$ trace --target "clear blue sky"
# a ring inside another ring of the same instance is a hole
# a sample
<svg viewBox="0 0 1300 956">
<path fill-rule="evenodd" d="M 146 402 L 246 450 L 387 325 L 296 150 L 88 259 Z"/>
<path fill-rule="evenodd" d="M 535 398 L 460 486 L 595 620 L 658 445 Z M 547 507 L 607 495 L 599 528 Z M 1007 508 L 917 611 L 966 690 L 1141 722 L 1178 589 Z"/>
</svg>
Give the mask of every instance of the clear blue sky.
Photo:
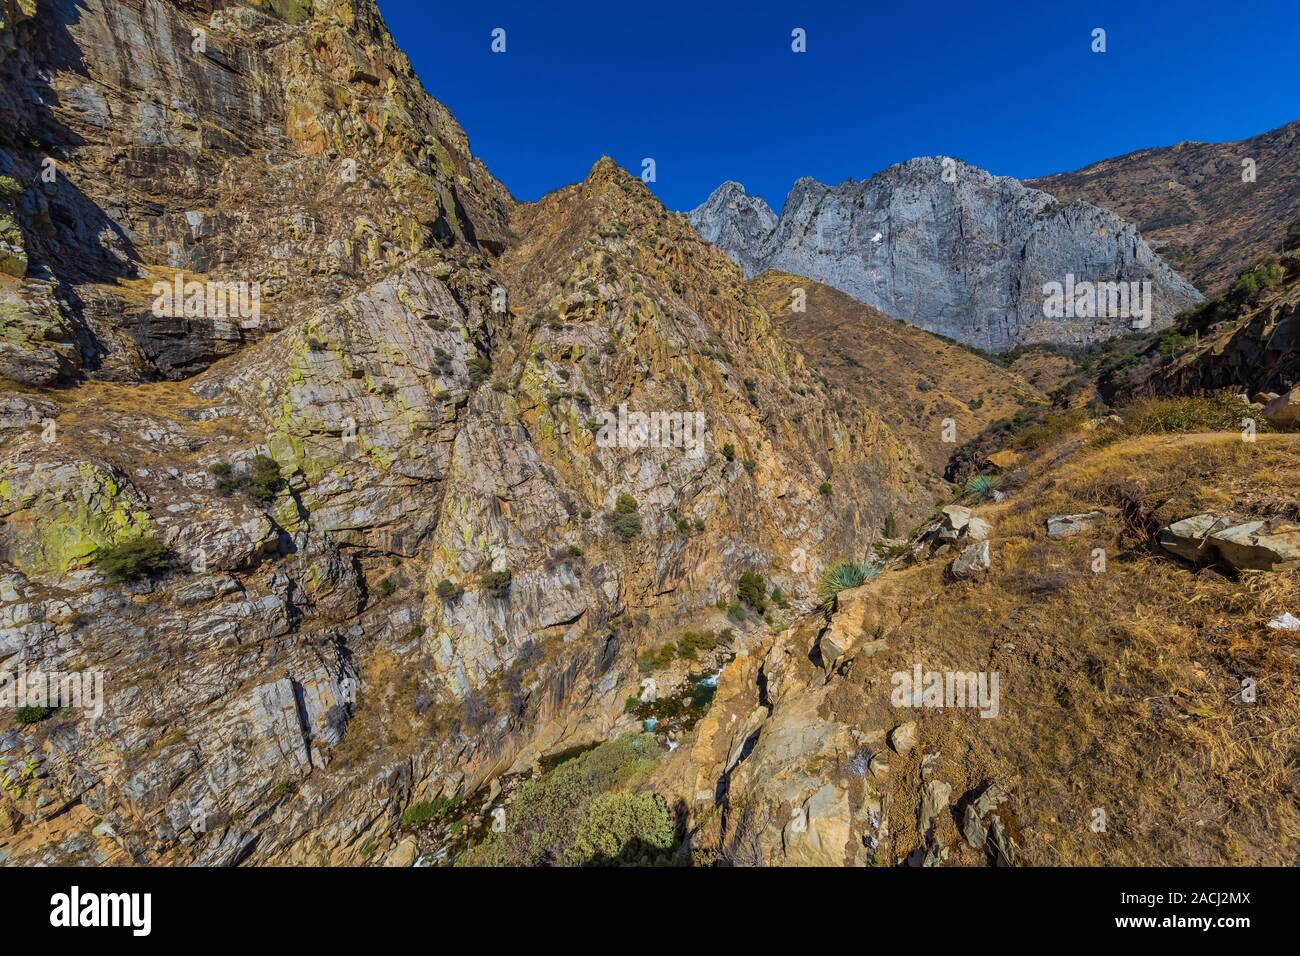
<svg viewBox="0 0 1300 956">
<path fill-rule="evenodd" d="M 650 186 L 670 209 L 697 206 L 720 181 L 735 179 L 779 209 L 793 181 L 804 174 L 835 185 L 918 155 L 953 155 L 1000 174 L 1026 178 L 1074 168 L 1140 148 L 1191 140 L 1220 141 L 1244 138 L 1300 118 L 1300 3 L 1296 0 L 1125 0 L 1121 2 L 905 0 L 805 3 L 630 0 L 433 4 L 426 0 L 378 0 L 389 26 L 431 94 L 449 107 L 468 133 L 472 149 L 517 198 L 527 200 L 580 179 L 603 153 L 638 175 L 644 156 L 656 159 L 658 181 Z M 807 53 L 791 52 L 791 29 L 807 30 Z M 1107 53 L 1090 52 L 1094 27 L 1107 30 Z M 491 53 L 491 30 L 506 29 L 506 53 Z"/>
</svg>

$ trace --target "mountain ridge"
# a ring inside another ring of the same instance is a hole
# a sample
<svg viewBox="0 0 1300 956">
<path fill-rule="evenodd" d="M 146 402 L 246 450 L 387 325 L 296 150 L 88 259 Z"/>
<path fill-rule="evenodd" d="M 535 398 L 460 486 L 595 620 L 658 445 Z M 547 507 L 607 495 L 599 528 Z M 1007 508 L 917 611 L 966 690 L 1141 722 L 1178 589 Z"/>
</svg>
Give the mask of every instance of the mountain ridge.
<svg viewBox="0 0 1300 956">
<path fill-rule="evenodd" d="M 920 157 L 885 169 L 868 180 L 829 187 L 804 176 L 794 184 L 773 226 L 769 226 L 770 207 L 741 194 L 737 183 L 720 189 L 688 215 L 704 237 L 712 237 L 750 275 L 773 267 L 833 286 L 882 311 L 920 327 L 995 353 L 1019 344 L 1081 344 L 1130 330 L 1128 316 L 1049 319 L 1045 303 L 1047 283 L 1068 281 L 1150 281 L 1152 296 L 1150 321 L 1156 329 L 1168 324 L 1179 310 L 1201 299 L 1199 294 L 1153 254 L 1134 228 L 1111 213 L 1083 203 L 1061 203 L 1044 193 L 945 157 Z"/>
</svg>

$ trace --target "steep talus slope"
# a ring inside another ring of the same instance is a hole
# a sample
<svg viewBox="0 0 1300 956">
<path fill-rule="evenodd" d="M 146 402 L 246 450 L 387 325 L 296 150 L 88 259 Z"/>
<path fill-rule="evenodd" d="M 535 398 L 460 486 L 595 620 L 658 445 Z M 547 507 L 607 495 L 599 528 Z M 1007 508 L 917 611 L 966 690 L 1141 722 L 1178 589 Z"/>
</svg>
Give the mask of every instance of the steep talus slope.
<svg viewBox="0 0 1300 956">
<path fill-rule="evenodd" d="M 4 37 L 13 48 L 0 63 L 0 170 L 18 186 L 12 216 L 28 255 L 25 286 L 0 293 L 10 332 L 3 344 L 6 375 L 36 385 L 86 374 L 123 380 L 191 375 L 250 341 L 368 283 L 423 249 L 501 248 L 511 199 L 470 153 L 465 135 L 444 107 L 427 96 L 372 3 L 356 0 L 223 7 L 156 0 L 122 0 L 84 5 L 61 0 L 37 6 L 28 17 L 5 18 Z M 154 310 L 153 282 L 171 282 L 179 272 L 188 280 L 260 283 L 262 313 L 253 323 L 193 315 L 166 317 Z"/>
<path fill-rule="evenodd" d="M 798 346 L 815 369 L 874 409 L 895 432 L 910 441 L 919 451 L 931 475 L 942 475 L 955 446 L 994 422 L 1013 417 L 1023 406 L 1046 402 L 1046 396 L 1011 371 L 968 350 L 889 317 L 839 291 L 804 278 L 772 270 L 750 280 L 747 285 L 772 316 L 783 337 Z M 795 311 L 795 290 L 800 290 L 800 311 Z M 947 422 L 953 425 L 945 440 Z"/>
<path fill-rule="evenodd" d="M 1147 149 L 1102 161 L 1082 169 L 1026 182 L 1063 200 L 1081 200 L 1109 210 L 1136 224 L 1143 237 L 1198 288 L 1208 294 L 1222 292 L 1252 259 L 1275 249 L 1287 224 L 1300 210 L 1300 120 L 1246 140 L 1224 143 L 1183 142 L 1169 147 Z M 1254 181 L 1243 179 L 1245 160 L 1253 160 Z"/>
<path fill-rule="evenodd" d="M 1044 284 L 1055 282 L 1150 282 L 1152 326 L 1164 327 L 1178 311 L 1200 299 L 1199 294 L 1154 254 L 1132 226 L 1111 212 L 1081 202 L 1062 204 L 1047 194 L 954 160 L 919 158 L 889 168 L 867 180 L 828 187 L 806 177 L 795 183 L 775 224 L 764 231 L 766 205 L 745 196 L 741 187 L 729 182 L 689 215 L 703 236 L 715 242 L 751 275 L 770 268 L 808 277 L 838 289 L 883 312 L 925 329 L 996 353 L 1031 343 L 1082 344 L 1130 330 L 1133 316 L 1047 317 Z"/>
</svg>

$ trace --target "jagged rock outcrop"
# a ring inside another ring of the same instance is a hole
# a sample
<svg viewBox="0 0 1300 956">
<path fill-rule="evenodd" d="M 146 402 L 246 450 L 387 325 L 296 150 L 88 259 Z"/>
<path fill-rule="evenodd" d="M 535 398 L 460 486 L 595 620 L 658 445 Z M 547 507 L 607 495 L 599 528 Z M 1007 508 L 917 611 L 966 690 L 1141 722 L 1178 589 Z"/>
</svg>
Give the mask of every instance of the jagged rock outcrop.
<svg viewBox="0 0 1300 956">
<path fill-rule="evenodd" d="M 1159 329 L 1201 295 L 1154 254 L 1133 226 L 1108 211 L 1080 202 L 1064 203 L 1018 182 L 945 158 L 919 158 L 891 167 L 867 180 L 830 187 L 806 177 L 795 183 L 775 224 L 765 203 L 745 195 L 739 184 L 726 183 L 690 215 L 693 225 L 751 274 L 774 268 L 821 281 L 899 319 L 991 352 L 1031 343 L 1080 344 L 1127 332 L 1142 320 Z M 1052 311 L 1045 285 L 1089 282 L 1149 283 L 1149 313 L 1138 320 L 1135 308 Z"/>
<path fill-rule="evenodd" d="M 0 200 L 0 272 L 20 275 L 14 231 L 22 232 L 29 277 L 49 284 L 60 315 L 32 318 L 36 305 L 0 306 L 22 312 L 22 321 L 5 345 L 66 380 L 82 374 L 125 381 L 189 377 L 254 340 L 375 281 L 406 258 L 434 249 L 455 263 L 471 251 L 501 249 L 511 198 L 470 153 L 466 135 L 444 107 L 427 95 L 371 2 L 350 0 L 220 7 L 149 0 L 115 0 L 86 7 L 18 2 L 19 17 L 4 15 L 0 35 L 10 51 L 0 62 L 0 194 L 10 182 L 17 192 Z M 173 283 L 183 281 L 258 284 L 261 312 L 240 323 L 202 311 L 157 308 L 154 283 Z"/>
</svg>

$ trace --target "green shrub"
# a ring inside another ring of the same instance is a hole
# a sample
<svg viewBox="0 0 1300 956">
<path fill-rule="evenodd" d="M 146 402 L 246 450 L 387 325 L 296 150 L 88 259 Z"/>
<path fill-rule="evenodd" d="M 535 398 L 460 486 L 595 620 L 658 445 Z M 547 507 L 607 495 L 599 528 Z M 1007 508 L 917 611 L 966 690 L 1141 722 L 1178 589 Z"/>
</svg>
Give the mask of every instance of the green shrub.
<svg viewBox="0 0 1300 956">
<path fill-rule="evenodd" d="M 440 795 L 430 802 L 419 802 L 411 805 L 402 813 L 400 821 L 403 828 L 412 829 L 431 822 L 442 820 L 458 807 L 461 801 L 460 795 L 450 798 Z"/>
<path fill-rule="evenodd" d="M 676 650 L 678 655 L 681 659 L 693 661 L 697 659 L 699 650 L 710 650 L 717 646 L 717 638 L 711 635 L 689 631 L 684 633 L 682 637 L 678 642 Z"/>
<path fill-rule="evenodd" d="M 879 572 L 878 568 L 861 561 L 841 560 L 833 563 L 824 572 L 820 582 L 819 593 L 824 604 L 829 605 L 841 591 L 863 585 L 877 576 Z"/>
<path fill-rule="evenodd" d="M 247 472 L 238 472 L 228 463 L 223 462 L 212 466 L 209 470 L 216 479 L 216 490 L 223 495 L 229 495 L 237 491 L 245 492 L 255 499 L 264 503 L 271 502 L 286 483 L 281 476 L 279 465 L 268 456 L 259 454 L 252 459 Z"/>
<path fill-rule="evenodd" d="M 221 462 L 210 467 L 209 471 L 216 479 L 216 489 L 219 494 L 227 496 L 240 489 L 241 485 L 238 477 L 233 472 L 232 466 L 226 462 Z"/>
<path fill-rule="evenodd" d="M 490 360 L 480 354 L 476 354 L 467 360 L 467 366 L 472 383 L 477 384 L 481 382 L 487 377 L 490 372 L 491 366 Z"/>
<path fill-rule="evenodd" d="M 459 585 L 455 584 L 448 579 L 442 579 L 437 585 L 435 591 L 439 599 L 445 603 L 449 603 L 459 598 L 464 592 L 464 588 Z"/>
<path fill-rule="evenodd" d="M 281 475 L 279 466 L 273 459 L 264 455 L 256 455 L 251 462 L 248 489 L 250 495 L 257 500 L 264 502 L 272 501 L 285 483 Z"/>
<path fill-rule="evenodd" d="M 757 613 L 761 615 L 766 611 L 767 604 L 766 591 L 766 584 L 762 576 L 754 572 L 743 572 L 738 583 L 738 596 L 742 602 L 748 605 Z"/>
<path fill-rule="evenodd" d="M 15 199 L 23 193 L 25 189 L 18 181 L 11 177 L 7 176 L 0 176 L 0 199 L 11 201 Z"/>
<path fill-rule="evenodd" d="M 675 841 L 675 823 L 663 798 L 656 793 L 600 793 L 591 802 L 585 819 L 579 827 L 571 847 L 562 854 L 562 862 L 571 865 L 643 866 L 667 863 Z"/>
<path fill-rule="evenodd" d="M 883 533 L 886 538 L 892 539 L 897 538 L 897 523 L 894 515 L 891 513 L 886 515 L 883 529 Z"/>
<path fill-rule="evenodd" d="M 732 620 L 738 623 L 743 621 L 745 617 L 745 612 L 743 607 L 738 603 L 732 603 L 727 606 L 726 611 L 728 617 Z"/>
<path fill-rule="evenodd" d="M 92 566 L 110 581 L 119 583 L 143 580 L 163 573 L 171 567 L 171 556 L 165 545 L 151 534 L 99 548 L 92 558 Z"/>
<path fill-rule="evenodd" d="M 820 494 L 826 497 L 830 497 L 834 491 L 830 482 L 824 482 L 820 484 L 819 489 Z"/>
<path fill-rule="evenodd" d="M 273 789 L 270 797 L 274 800 L 279 800 L 291 795 L 296 791 L 296 784 L 290 780 L 281 780 Z"/>
<path fill-rule="evenodd" d="M 639 507 L 637 502 L 631 495 L 624 493 L 618 496 L 614 512 L 609 517 L 609 521 L 616 534 L 625 541 L 635 538 L 642 531 L 642 524 L 638 513 Z"/>
<path fill-rule="evenodd" d="M 1176 328 L 1172 327 L 1161 332 L 1157 338 L 1157 350 L 1166 363 L 1171 362 L 1180 354 L 1193 344 L 1193 338 L 1179 333 Z"/>
<path fill-rule="evenodd" d="M 397 584 L 389 577 L 384 577 L 379 583 L 378 588 L 382 596 L 388 597 L 397 591 Z"/>
<path fill-rule="evenodd" d="M 672 644 L 666 644 L 657 650 L 649 649 L 643 652 L 637 659 L 638 668 L 641 673 L 647 674 L 670 665 L 675 658 L 678 649 Z"/>
<path fill-rule="evenodd" d="M 16 710 L 15 715 L 16 722 L 21 725 L 31 725 L 47 718 L 54 712 L 54 708 L 39 706 L 24 706 Z"/>
<path fill-rule="evenodd" d="M 602 801 L 594 816 L 590 811 L 600 794 L 634 794 L 662 758 L 660 748 L 651 735 L 636 733 L 624 735 L 562 763 L 544 775 L 522 785 L 508 811 L 504 832 L 490 832 L 484 841 L 457 860 L 457 865 L 486 866 L 574 865 L 630 862 L 623 849 L 643 860 L 648 850 L 657 858 L 665 852 L 663 822 L 644 801 Z"/>
<path fill-rule="evenodd" d="M 483 587 L 492 596 L 499 599 L 504 597 L 510 588 L 512 581 L 512 572 L 508 570 L 484 572 L 480 579 Z"/>
<path fill-rule="evenodd" d="M 735 450 L 733 445 L 728 442 L 723 445 L 721 452 L 724 457 L 727 461 L 734 461 L 735 457 Z"/>
</svg>

